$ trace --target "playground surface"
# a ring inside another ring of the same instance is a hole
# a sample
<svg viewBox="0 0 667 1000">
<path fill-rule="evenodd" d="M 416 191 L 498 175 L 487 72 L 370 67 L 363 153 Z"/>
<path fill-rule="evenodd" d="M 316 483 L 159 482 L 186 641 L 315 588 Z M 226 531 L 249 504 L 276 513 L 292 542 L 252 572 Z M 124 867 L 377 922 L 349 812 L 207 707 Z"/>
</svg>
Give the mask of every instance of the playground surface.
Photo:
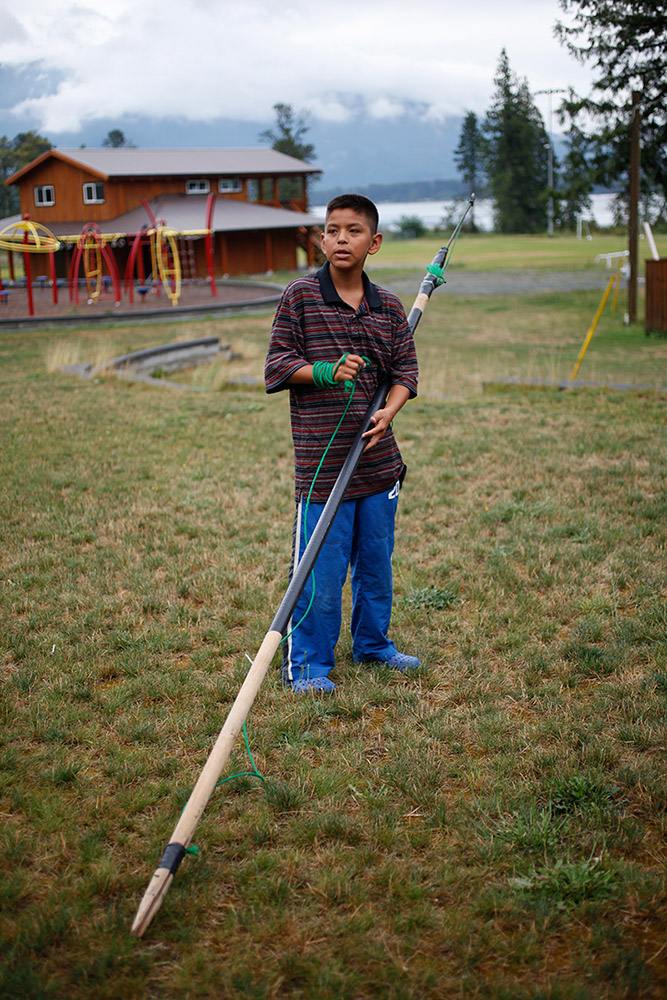
<svg viewBox="0 0 667 1000">
<path fill-rule="evenodd" d="M 281 285 L 261 282 L 220 281 L 216 283 L 217 296 L 213 297 L 209 281 L 183 282 L 178 305 L 173 306 L 161 286 L 154 287 L 142 295 L 135 290 L 132 303 L 126 293 L 116 307 L 111 287 L 94 300 L 87 300 L 85 288 L 79 290 L 79 303 L 70 300 L 67 287 L 58 289 L 58 304 L 53 302 L 53 289 L 49 283 L 36 280 L 33 284 L 34 317 L 29 315 L 27 292 L 21 284 L 3 284 L 4 294 L 0 303 L 0 328 L 13 326 L 17 323 L 35 325 L 50 321 L 62 323 L 86 320 L 102 321 L 126 317 L 135 320 L 157 315 L 182 315 L 190 312 L 205 313 L 257 304 L 273 305 L 278 301 Z"/>
</svg>

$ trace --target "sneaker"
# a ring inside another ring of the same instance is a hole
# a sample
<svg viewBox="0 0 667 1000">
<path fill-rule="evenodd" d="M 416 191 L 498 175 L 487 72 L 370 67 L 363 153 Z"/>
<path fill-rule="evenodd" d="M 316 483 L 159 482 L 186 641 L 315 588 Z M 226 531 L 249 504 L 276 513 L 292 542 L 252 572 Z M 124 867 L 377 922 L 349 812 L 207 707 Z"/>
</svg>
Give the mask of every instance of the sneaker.
<svg viewBox="0 0 667 1000">
<path fill-rule="evenodd" d="M 289 685 L 294 692 L 298 694 L 319 693 L 334 693 L 337 689 L 335 684 L 327 677 L 315 677 L 313 678 L 304 678 L 289 682 Z"/>
</svg>

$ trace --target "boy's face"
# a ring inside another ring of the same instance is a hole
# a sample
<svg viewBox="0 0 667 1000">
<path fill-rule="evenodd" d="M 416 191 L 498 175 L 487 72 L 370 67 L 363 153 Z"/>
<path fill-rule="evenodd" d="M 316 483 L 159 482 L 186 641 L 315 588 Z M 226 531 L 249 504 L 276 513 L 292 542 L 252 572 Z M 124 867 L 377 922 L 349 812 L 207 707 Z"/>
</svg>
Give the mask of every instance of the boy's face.
<svg viewBox="0 0 667 1000">
<path fill-rule="evenodd" d="M 340 208 L 332 211 L 327 218 L 324 232 L 322 236 L 322 249 L 331 266 L 341 271 L 351 271 L 355 269 L 362 269 L 367 255 L 376 253 L 380 248 L 383 236 L 379 233 L 372 233 L 369 223 L 364 216 L 349 208 Z"/>
</svg>

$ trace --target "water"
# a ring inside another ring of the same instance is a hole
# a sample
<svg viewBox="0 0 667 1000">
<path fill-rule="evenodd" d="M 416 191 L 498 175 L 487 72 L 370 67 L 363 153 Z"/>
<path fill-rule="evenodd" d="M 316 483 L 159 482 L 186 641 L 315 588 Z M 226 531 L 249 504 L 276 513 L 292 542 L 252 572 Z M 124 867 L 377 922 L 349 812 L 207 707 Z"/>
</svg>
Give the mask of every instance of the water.
<svg viewBox="0 0 667 1000">
<path fill-rule="evenodd" d="M 389 229 L 395 228 L 403 216 L 417 216 L 430 229 L 442 224 L 451 214 L 455 225 L 465 206 L 464 200 L 445 200 L 441 201 L 395 202 L 377 202 L 381 228 Z M 593 194 L 592 199 L 592 208 L 587 218 L 591 225 L 604 228 L 613 224 L 612 204 L 614 195 L 606 194 Z M 491 199 L 481 199 L 475 202 L 475 223 L 482 230 L 491 231 L 493 226 L 493 203 Z M 310 209 L 315 214 L 324 214 L 326 206 L 315 206 Z M 448 228 L 453 224 L 451 220 L 444 228 Z"/>
</svg>

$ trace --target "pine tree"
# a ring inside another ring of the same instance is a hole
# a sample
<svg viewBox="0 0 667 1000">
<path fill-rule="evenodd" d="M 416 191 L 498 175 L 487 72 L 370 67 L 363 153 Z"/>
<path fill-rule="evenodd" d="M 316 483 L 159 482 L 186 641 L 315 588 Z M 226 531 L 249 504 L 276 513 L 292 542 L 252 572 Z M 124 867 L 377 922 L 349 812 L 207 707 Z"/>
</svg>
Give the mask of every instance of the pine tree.
<svg viewBox="0 0 667 1000">
<path fill-rule="evenodd" d="M 558 194 L 561 204 L 560 221 L 566 228 L 574 230 L 583 213 L 592 207 L 591 195 L 594 173 L 589 154 L 589 143 L 581 130 L 573 123 L 567 137 L 567 151 L 562 161 L 561 178 Z"/>
<path fill-rule="evenodd" d="M 126 138 L 122 130 L 116 128 L 110 130 L 107 135 L 102 141 L 102 146 L 106 148 L 136 148 L 134 143 Z"/>
<path fill-rule="evenodd" d="M 273 109 L 276 117 L 275 128 L 263 130 L 259 135 L 259 141 L 269 142 L 274 150 L 307 162 L 315 153 L 313 144 L 304 141 L 308 128 L 306 114 L 295 114 L 292 104 L 279 103 L 274 104 Z M 281 200 L 288 201 L 300 197 L 300 182 L 291 177 L 279 180 L 279 195 Z"/>
<path fill-rule="evenodd" d="M 610 186 L 622 185 L 623 200 L 627 202 L 630 144 L 629 140 L 631 93 L 637 90 L 641 95 L 641 179 L 642 199 L 646 207 L 653 192 L 656 202 L 651 221 L 667 215 L 667 0 L 559 0 L 562 9 L 569 17 L 569 23 L 558 22 L 555 29 L 556 36 L 580 62 L 589 62 L 596 73 L 590 96 L 582 97 L 572 94 L 563 109 L 565 115 L 574 118 L 583 110 L 594 122 L 586 133 L 593 150 L 592 161 L 598 182 Z"/>
<path fill-rule="evenodd" d="M 547 222 L 548 143 L 546 131 L 540 114 L 533 101 L 526 82 L 518 78 L 511 69 L 506 51 L 502 49 L 495 80 L 496 90 L 493 101 L 482 126 L 483 142 L 483 160 L 490 190 L 495 202 L 495 228 L 504 233 L 532 233 L 545 229 Z"/>
<path fill-rule="evenodd" d="M 471 193 L 479 193 L 478 189 L 481 182 L 483 173 L 482 160 L 482 135 L 478 125 L 478 120 L 475 112 L 469 111 L 465 117 L 462 126 L 458 145 L 454 152 L 454 160 L 456 165 Z M 477 228 L 474 221 L 474 204 L 470 216 L 472 232 L 476 232 Z"/>
</svg>

